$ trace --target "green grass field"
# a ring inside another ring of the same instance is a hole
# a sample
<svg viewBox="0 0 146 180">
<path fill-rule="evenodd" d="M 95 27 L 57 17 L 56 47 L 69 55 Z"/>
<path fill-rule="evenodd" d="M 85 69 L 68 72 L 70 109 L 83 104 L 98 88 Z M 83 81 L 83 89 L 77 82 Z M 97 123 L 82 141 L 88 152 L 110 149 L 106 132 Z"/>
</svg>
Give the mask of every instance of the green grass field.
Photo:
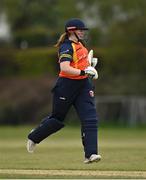
<svg viewBox="0 0 146 180">
<path fill-rule="evenodd" d="M 42 178 L 68 178 L 85 178 L 89 179 L 94 178 L 113 178 L 146 178 L 146 129 L 110 128 L 99 128 L 99 150 L 102 157 L 102 161 L 92 164 L 83 164 L 84 157 L 80 136 L 80 129 L 78 128 L 67 126 L 59 132 L 51 136 L 38 145 L 36 149 L 35 153 L 31 154 L 27 153 L 26 148 L 26 139 L 28 132 L 33 128 L 29 126 L 19 127 L 0 127 L 0 178 Z"/>
</svg>

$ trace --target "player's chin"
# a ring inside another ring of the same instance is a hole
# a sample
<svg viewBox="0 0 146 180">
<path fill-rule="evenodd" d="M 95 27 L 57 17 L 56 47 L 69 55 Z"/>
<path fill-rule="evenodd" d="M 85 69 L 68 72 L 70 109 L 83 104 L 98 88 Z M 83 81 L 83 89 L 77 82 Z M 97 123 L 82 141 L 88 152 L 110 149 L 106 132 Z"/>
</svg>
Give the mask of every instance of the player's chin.
<svg viewBox="0 0 146 180">
<path fill-rule="evenodd" d="M 79 38 L 79 39 L 84 40 L 84 35 L 80 35 Z"/>
<path fill-rule="evenodd" d="M 85 40 L 89 39 L 88 38 L 88 34 L 83 34 L 85 35 L 80 35 L 79 38 L 84 41 Z"/>
</svg>

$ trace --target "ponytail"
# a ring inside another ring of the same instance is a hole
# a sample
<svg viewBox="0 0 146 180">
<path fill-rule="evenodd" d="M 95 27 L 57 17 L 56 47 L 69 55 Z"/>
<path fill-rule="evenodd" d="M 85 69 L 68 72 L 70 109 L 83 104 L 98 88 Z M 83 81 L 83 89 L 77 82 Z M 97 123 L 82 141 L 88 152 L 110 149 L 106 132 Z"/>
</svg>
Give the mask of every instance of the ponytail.
<svg viewBox="0 0 146 180">
<path fill-rule="evenodd" d="M 58 47 L 63 43 L 67 36 L 67 33 L 66 32 L 62 34 L 55 45 L 53 46 Z"/>
</svg>

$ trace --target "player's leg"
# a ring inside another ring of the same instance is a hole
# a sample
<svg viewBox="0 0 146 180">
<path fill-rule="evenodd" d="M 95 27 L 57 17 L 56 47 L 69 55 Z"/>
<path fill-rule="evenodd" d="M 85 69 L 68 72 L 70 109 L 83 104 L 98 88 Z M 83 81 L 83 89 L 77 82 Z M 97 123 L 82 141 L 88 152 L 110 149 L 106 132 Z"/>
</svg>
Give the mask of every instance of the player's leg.
<svg viewBox="0 0 146 180">
<path fill-rule="evenodd" d="M 27 147 L 28 152 L 32 153 L 34 151 L 36 144 L 38 144 L 47 137 L 52 134 L 56 132 L 65 126 L 64 125 L 62 122 L 55 118 L 50 117 L 46 117 L 42 123 L 36 128 L 35 128 L 30 132 L 28 136 Z"/>
<path fill-rule="evenodd" d="M 67 102 L 62 99 L 60 99 L 58 95 L 58 91 L 54 90 L 53 95 L 53 105 L 52 115 L 45 118 L 42 121 L 38 127 L 32 130 L 28 136 L 28 140 L 29 139 L 36 143 L 39 143 L 44 139 L 50 135 L 56 132 L 62 128 L 64 127 L 63 121 L 71 105 L 71 103 Z"/>
<path fill-rule="evenodd" d="M 52 115 L 45 118 L 43 120 L 38 127 L 34 129 L 30 132 L 28 136 L 27 149 L 30 153 L 34 151 L 35 146 L 46 138 L 50 135 L 58 131 L 65 126 L 64 125 L 62 121 L 63 121 L 68 110 L 70 106 L 69 105 L 63 108 L 62 112 L 60 112 L 62 108 L 59 105 L 63 104 L 55 101 L 58 101 L 54 95 L 53 102 L 53 107 L 58 110 L 56 111 L 55 112 L 56 117 Z"/>
<path fill-rule="evenodd" d="M 87 163 L 94 161 L 100 160 L 100 155 L 98 155 L 98 140 L 97 136 L 98 122 L 96 110 L 94 95 L 93 89 L 91 83 L 87 80 L 85 84 L 85 88 L 80 92 L 80 94 L 76 100 L 74 104 L 81 121 L 81 126 L 82 142 L 84 147 L 85 155 L 85 163 Z M 87 161 L 88 159 L 88 162 Z"/>
<path fill-rule="evenodd" d="M 72 84 L 72 82 L 68 80 L 64 79 L 61 79 L 64 82 L 61 82 L 61 85 L 59 80 L 56 85 L 53 89 L 53 97 L 52 114 L 44 119 L 39 126 L 32 131 L 30 133 L 28 136 L 28 143 L 27 148 L 30 153 L 31 151 L 35 145 L 36 144 L 40 143 L 43 140 L 50 135 L 56 132 L 62 128 L 64 127 L 64 126 L 63 122 L 67 113 L 73 102 L 75 97 L 78 92 L 76 86 Z"/>
</svg>

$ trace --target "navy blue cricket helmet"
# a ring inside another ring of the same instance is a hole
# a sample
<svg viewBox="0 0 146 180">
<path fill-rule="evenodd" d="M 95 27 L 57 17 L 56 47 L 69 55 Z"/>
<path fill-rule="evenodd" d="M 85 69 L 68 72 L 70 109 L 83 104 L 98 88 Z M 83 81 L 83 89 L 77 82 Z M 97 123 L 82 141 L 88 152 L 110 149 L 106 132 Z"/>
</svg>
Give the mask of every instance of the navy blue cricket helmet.
<svg viewBox="0 0 146 180">
<path fill-rule="evenodd" d="M 81 20 L 77 18 L 74 18 L 70 19 L 66 22 L 65 27 L 65 31 L 67 32 L 69 30 L 88 30 L 88 29 L 82 20 Z"/>
</svg>

